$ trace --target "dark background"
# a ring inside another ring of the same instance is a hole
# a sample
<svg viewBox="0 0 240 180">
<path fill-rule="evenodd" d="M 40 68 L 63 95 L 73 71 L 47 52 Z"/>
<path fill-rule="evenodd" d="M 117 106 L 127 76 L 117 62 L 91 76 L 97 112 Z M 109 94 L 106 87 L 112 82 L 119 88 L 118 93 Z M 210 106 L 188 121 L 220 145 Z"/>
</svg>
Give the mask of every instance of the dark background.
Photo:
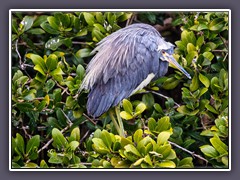
<svg viewBox="0 0 240 180">
<path fill-rule="evenodd" d="M 0 171 L 1 179 L 16 179 L 20 180 L 27 179 L 56 179 L 60 180 L 69 178 L 74 179 L 82 179 L 86 180 L 95 179 L 109 179 L 113 180 L 124 179 L 136 180 L 147 179 L 169 179 L 181 179 L 185 180 L 190 179 L 216 179 L 221 180 L 232 179 L 239 179 L 240 171 L 239 172 L 240 159 L 239 154 L 240 150 L 240 146 L 238 141 L 240 124 L 239 113 L 240 113 L 238 103 L 240 99 L 239 94 L 240 91 L 238 77 L 240 77 L 239 72 L 240 62 L 238 53 L 240 39 L 239 35 L 240 21 L 239 2 L 232 0 L 220 0 L 216 1 L 204 0 L 199 1 L 187 0 L 166 0 L 168 1 L 150 0 L 145 1 L 141 0 L 123 0 L 119 1 L 113 0 L 59 0 L 52 1 L 48 0 L 8 0 L 4 2 L 0 1 L 0 34 L 1 32 L 0 41 L 0 51 L 1 58 L 0 83 Z M 232 24 L 231 33 L 232 42 L 231 43 L 232 58 L 230 59 L 232 68 L 230 72 L 232 77 L 230 81 L 232 85 L 231 90 L 231 110 L 232 137 L 231 141 L 232 143 L 231 152 L 232 160 L 230 172 L 148 172 L 142 172 L 138 171 L 130 172 L 50 172 L 9 172 L 9 153 L 8 149 L 9 145 L 9 115 L 9 94 L 9 56 L 9 38 L 9 9 L 93 9 L 107 9 L 153 9 L 231 9 L 232 18 L 231 19 Z"/>
</svg>

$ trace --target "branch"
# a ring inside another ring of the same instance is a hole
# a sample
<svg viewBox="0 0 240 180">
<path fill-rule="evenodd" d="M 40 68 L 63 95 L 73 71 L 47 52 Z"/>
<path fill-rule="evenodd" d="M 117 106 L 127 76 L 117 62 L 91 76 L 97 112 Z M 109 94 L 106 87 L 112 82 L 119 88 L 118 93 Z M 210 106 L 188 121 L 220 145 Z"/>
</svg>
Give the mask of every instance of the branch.
<svg viewBox="0 0 240 180">
<path fill-rule="evenodd" d="M 18 50 L 18 38 L 15 43 L 15 50 L 18 56 L 19 60 L 19 65 L 22 70 L 24 70 L 25 69 L 22 61 L 22 58 Z"/>
<path fill-rule="evenodd" d="M 212 52 L 228 52 L 228 50 L 212 50 Z"/>
<path fill-rule="evenodd" d="M 45 149 L 53 142 L 53 138 L 52 138 L 40 149 L 39 149 L 37 153 L 39 154 L 41 151 Z M 68 126 L 67 126 L 59 132 L 63 133 L 67 130 L 72 126 L 72 124 Z"/>
<path fill-rule="evenodd" d="M 166 99 L 166 100 L 170 98 L 170 97 L 164 95 L 156 92 L 154 91 L 150 91 L 152 90 L 144 92 L 142 93 L 149 93 L 149 92 L 159 96 Z M 174 103 L 177 107 L 181 107 L 180 106 L 178 103 L 174 102 Z"/>
<path fill-rule="evenodd" d="M 190 154 L 194 157 L 194 156 L 206 162 L 206 166 L 208 164 L 208 160 L 199 155 L 194 153 L 194 152 L 188 150 L 180 146 L 173 142 L 169 141 L 168 141 L 170 144 L 186 152 Z"/>
<path fill-rule="evenodd" d="M 98 123 L 94 122 L 94 120 L 93 120 L 88 116 L 84 113 L 83 112 L 83 116 L 89 120 L 92 124 L 96 125 Z"/>
<path fill-rule="evenodd" d="M 89 129 L 80 140 L 80 144 L 82 144 L 83 140 L 86 138 L 90 131 Z"/>
</svg>

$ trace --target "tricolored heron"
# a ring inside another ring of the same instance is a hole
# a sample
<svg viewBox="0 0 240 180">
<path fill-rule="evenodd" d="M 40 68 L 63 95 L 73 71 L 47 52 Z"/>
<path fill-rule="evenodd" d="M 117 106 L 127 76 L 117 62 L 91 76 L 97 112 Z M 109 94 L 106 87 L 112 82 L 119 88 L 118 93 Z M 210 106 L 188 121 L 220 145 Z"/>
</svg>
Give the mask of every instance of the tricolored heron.
<svg viewBox="0 0 240 180">
<path fill-rule="evenodd" d="M 166 41 L 155 28 L 146 24 L 138 23 L 130 25 L 115 32 L 101 40 L 93 51 L 95 55 L 90 62 L 87 67 L 85 78 L 83 80 L 80 90 L 84 89 L 89 90 L 87 105 L 88 114 L 95 118 L 101 115 L 112 107 L 116 107 L 124 98 L 127 98 L 137 91 L 149 84 L 151 80 L 156 79 L 166 74 L 168 69 L 168 64 L 171 63 L 189 78 L 192 78 L 173 57 L 174 45 Z M 123 122 L 119 122 L 119 126 L 121 126 Z M 119 135 L 123 135 L 122 131 Z M 117 126 L 116 121 L 115 124 Z"/>
</svg>

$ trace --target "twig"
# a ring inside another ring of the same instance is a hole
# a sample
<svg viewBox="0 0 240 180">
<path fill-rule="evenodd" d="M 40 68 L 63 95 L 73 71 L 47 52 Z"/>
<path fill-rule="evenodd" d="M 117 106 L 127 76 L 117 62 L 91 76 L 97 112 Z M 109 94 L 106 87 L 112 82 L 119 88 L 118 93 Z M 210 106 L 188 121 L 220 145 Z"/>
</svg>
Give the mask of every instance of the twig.
<svg viewBox="0 0 240 180">
<path fill-rule="evenodd" d="M 225 57 L 224 57 L 223 61 L 224 63 L 228 55 L 228 53 L 226 53 Z"/>
<path fill-rule="evenodd" d="M 221 39 L 223 43 L 227 50 L 228 50 L 228 47 L 225 42 L 222 36 L 219 34 L 219 36 Z"/>
<path fill-rule="evenodd" d="M 130 26 L 128 25 L 132 24 L 133 21 L 136 17 L 136 13 L 133 13 L 131 17 L 127 20 L 126 25 L 126 26 Z"/>
<path fill-rule="evenodd" d="M 194 156 L 206 162 L 206 166 L 208 164 L 208 160 L 197 154 L 195 154 L 195 153 L 184 148 L 173 142 L 169 141 L 168 141 L 170 144 L 186 152 L 190 154 L 194 157 Z"/>
<path fill-rule="evenodd" d="M 56 81 L 55 80 L 56 85 L 64 91 L 60 94 L 62 95 L 66 92 L 67 95 L 71 95 L 70 94 L 67 90 L 69 89 L 67 88 L 65 88 L 62 86 Z"/>
<path fill-rule="evenodd" d="M 84 113 L 83 112 L 83 116 L 89 120 L 92 124 L 96 125 L 96 122 L 95 122 L 88 116 Z"/>
<path fill-rule="evenodd" d="M 79 45 L 88 45 L 88 43 L 86 42 L 84 42 L 72 41 L 72 44 Z"/>
<path fill-rule="evenodd" d="M 20 39 L 17 39 L 15 43 L 15 50 L 18 56 L 19 60 L 19 65 L 22 70 L 25 70 L 25 68 L 22 61 L 22 58 L 18 50 L 18 40 Z"/>
<path fill-rule="evenodd" d="M 45 149 L 53 142 L 53 138 L 52 138 L 40 149 L 39 149 L 37 153 L 39 154 L 41 151 Z M 59 132 L 63 133 L 67 130 L 72 126 L 72 124 L 68 126 L 67 126 Z"/>
<path fill-rule="evenodd" d="M 24 132 L 25 136 L 26 136 L 30 139 L 31 139 L 31 135 L 29 133 L 28 135 L 27 129 L 29 129 L 24 126 L 22 126 L 22 128 Z"/>
<path fill-rule="evenodd" d="M 85 138 L 86 138 L 90 131 L 91 130 L 88 130 L 81 139 L 80 142 L 81 145 L 83 141 Z"/>
<path fill-rule="evenodd" d="M 212 52 L 228 52 L 228 50 L 212 50 Z"/>
<path fill-rule="evenodd" d="M 68 122 L 69 126 L 72 126 L 73 123 L 72 122 L 64 112 L 62 109 L 60 109 L 61 111 L 64 115 Z"/>
<path fill-rule="evenodd" d="M 170 98 L 170 97 L 164 95 L 156 92 L 154 91 L 146 91 L 142 93 L 149 93 L 149 92 L 159 96 L 165 98 L 166 100 Z M 180 106 L 178 103 L 174 102 L 174 103 L 177 107 L 181 107 Z"/>
</svg>

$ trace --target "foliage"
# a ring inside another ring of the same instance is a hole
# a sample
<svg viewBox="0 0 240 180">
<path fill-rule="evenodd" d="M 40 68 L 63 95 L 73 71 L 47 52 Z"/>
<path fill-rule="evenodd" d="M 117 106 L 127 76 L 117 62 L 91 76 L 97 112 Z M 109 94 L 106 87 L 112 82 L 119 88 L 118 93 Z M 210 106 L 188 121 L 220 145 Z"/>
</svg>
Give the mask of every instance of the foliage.
<svg viewBox="0 0 240 180">
<path fill-rule="evenodd" d="M 228 14 L 224 12 L 164 13 L 96 12 L 36 12 L 32 13 L 18 12 L 12 12 L 12 79 L 11 83 L 12 99 L 12 125 L 11 129 L 12 133 L 11 150 L 12 168 L 193 168 L 197 167 L 220 168 L 228 168 L 229 142 L 228 113 L 229 94 L 228 87 Z M 119 136 L 108 113 L 103 114 L 99 119 L 92 120 L 86 113 L 87 92 L 83 92 L 76 98 L 77 93 L 85 74 L 86 66 L 93 56 L 91 52 L 99 41 L 108 35 L 132 22 L 133 20 L 163 27 L 161 34 L 169 34 L 174 37 L 176 46 L 174 57 L 193 78 L 188 79 L 171 65 L 167 74 L 151 83 L 144 89 L 139 91 L 129 98 L 123 100 L 120 109 L 120 115 L 123 120 L 126 137 Z M 166 23 L 165 19 L 171 20 L 170 25 Z"/>
</svg>

